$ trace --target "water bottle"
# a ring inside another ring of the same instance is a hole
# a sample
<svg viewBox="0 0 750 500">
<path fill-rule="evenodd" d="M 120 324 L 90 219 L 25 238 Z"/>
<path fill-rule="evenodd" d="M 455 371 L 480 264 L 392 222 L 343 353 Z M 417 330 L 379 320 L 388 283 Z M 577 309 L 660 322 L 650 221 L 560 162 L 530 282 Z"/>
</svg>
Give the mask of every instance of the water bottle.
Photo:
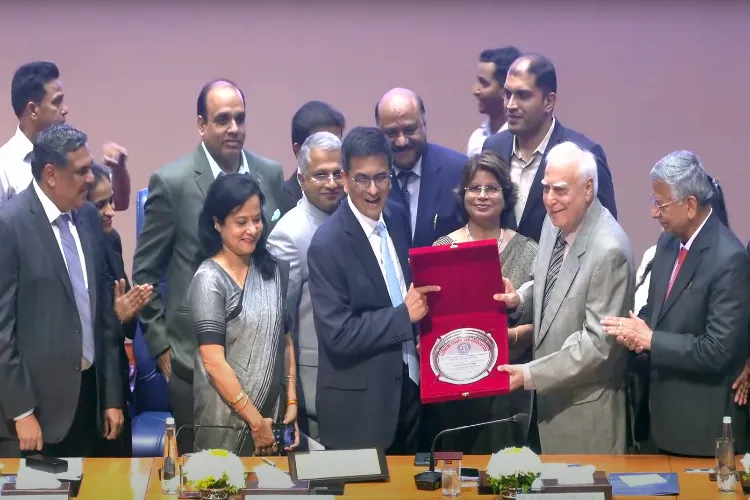
<svg viewBox="0 0 750 500">
<path fill-rule="evenodd" d="M 163 461 L 161 472 L 161 477 L 162 493 L 166 495 L 176 495 L 179 491 L 180 480 L 179 459 L 177 449 L 175 421 L 171 416 L 166 419 L 166 433 L 164 442 Z"/>
<path fill-rule="evenodd" d="M 725 493 L 735 492 L 737 478 L 731 416 L 724 416 L 722 426 L 722 437 L 717 441 L 716 456 L 716 465 L 715 469 L 717 480 L 717 485 L 720 492 Z"/>
</svg>

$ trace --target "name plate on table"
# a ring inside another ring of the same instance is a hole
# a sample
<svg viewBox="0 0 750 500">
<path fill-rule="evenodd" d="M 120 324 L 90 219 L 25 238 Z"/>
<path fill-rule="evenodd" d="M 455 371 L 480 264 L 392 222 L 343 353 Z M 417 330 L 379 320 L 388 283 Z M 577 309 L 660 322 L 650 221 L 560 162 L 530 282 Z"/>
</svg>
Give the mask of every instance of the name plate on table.
<svg viewBox="0 0 750 500">
<path fill-rule="evenodd" d="M 420 353 L 420 396 L 423 403 L 436 403 L 453 400 L 499 395 L 509 392 L 509 377 L 507 373 L 497 371 L 497 366 L 508 362 L 508 331 L 506 306 L 493 299 L 493 295 L 504 291 L 500 261 L 496 240 L 479 241 L 410 249 L 409 258 L 414 286 L 438 285 L 441 291 L 427 294 L 428 312 L 419 325 Z"/>
</svg>

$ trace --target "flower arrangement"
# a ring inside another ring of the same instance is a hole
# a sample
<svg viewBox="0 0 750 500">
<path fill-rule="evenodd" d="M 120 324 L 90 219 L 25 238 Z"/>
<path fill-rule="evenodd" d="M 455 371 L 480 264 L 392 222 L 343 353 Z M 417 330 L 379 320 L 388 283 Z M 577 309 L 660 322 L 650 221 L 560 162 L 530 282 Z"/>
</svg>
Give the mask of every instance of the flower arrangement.
<svg viewBox="0 0 750 500">
<path fill-rule="evenodd" d="M 183 474 L 190 486 L 201 491 L 210 490 L 225 490 L 230 496 L 245 487 L 245 476 L 244 467 L 239 457 L 223 449 L 210 449 L 193 454 L 184 466 Z"/>
<path fill-rule="evenodd" d="M 541 459 L 527 447 L 516 448 L 506 448 L 492 455 L 487 467 L 488 480 L 494 493 L 513 498 L 519 490 L 524 493 L 528 493 L 533 483 L 541 474 Z"/>
<path fill-rule="evenodd" d="M 744 481 L 750 481 L 750 453 L 746 453 L 741 460 L 742 466 L 743 466 L 743 470 L 741 474 L 740 479 Z"/>
</svg>

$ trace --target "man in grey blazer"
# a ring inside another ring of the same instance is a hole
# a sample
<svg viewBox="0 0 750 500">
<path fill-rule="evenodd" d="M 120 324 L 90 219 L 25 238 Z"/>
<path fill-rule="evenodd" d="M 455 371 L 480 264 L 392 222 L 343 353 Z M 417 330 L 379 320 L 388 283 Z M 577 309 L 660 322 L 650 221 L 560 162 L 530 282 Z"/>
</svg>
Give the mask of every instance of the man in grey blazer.
<svg viewBox="0 0 750 500">
<path fill-rule="evenodd" d="M 294 344 L 297 348 L 299 413 L 298 420 L 301 431 L 314 440 L 319 440 L 315 405 L 318 363 L 318 342 L 314 321 L 308 281 L 307 251 L 315 231 L 337 208 L 343 196 L 343 173 L 341 163 L 341 139 L 329 132 L 318 132 L 308 137 L 303 143 L 298 155 L 298 178 L 303 194 L 299 204 L 284 215 L 269 236 L 267 245 L 270 252 L 278 259 L 286 261 L 290 264 L 290 271 L 287 302 L 292 321 Z"/>
<path fill-rule="evenodd" d="M 120 364 L 118 343 L 125 339 L 115 315 L 112 283 L 107 280 L 102 225 L 97 210 L 85 197 L 93 179 L 91 169 L 93 158 L 86 145 L 87 136 L 69 125 L 56 124 L 42 131 L 35 139 L 31 168 L 33 179 L 23 191 L 1 206 L 0 215 L 0 457 L 14 457 L 38 452 L 48 456 L 67 457 L 93 456 L 96 433 L 113 441 L 122 428 L 125 403 L 122 389 L 125 383 Z"/>
<path fill-rule="evenodd" d="M 543 181 L 543 199 L 547 212 L 541 235 L 539 252 L 533 280 L 515 291 L 508 280 L 504 280 L 505 293 L 496 295 L 495 299 L 503 302 L 525 323 L 534 322 L 533 338 L 517 340 L 533 343 L 533 361 L 523 365 L 505 365 L 497 368 L 510 374 L 511 390 L 523 389 L 536 391 L 529 439 L 532 446 L 544 453 L 618 454 L 626 452 L 626 415 L 624 381 L 627 351 L 604 332 L 600 321 L 607 316 L 624 314 L 633 307 L 635 272 L 630 244 L 626 234 L 610 213 L 597 199 L 597 169 L 595 157 L 569 141 L 556 146 L 549 152 Z"/>
<path fill-rule="evenodd" d="M 283 171 L 278 163 L 243 149 L 246 134 L 245 123 L 246 114 L 244 95 L 236 85 L 226 80 L 215 80 L 203 86 L 197 101 L 197 125 L 202 140 L 194 152 L 162 167 L 151 176 L 142 229 L 138 237 L 133 266 L 133 281 L 138 284 L 150 283 L 155 286 L 152 300 L 139 314 L 144 336 L 151 355 L 157 358 L 159 368 L 168 380 L 170 406 L 177 426 L 192 423 L 193 402 L 192 395 L 193 367 L 197 341 L 186 299 L 186 291 L 200 262 L 197 222 L 207 191 L 216 177 L 225 173 L 245 173 L 257 179 L 265 196 L 264 214 L 271 230 L 279 215 L 278 207 L 283 183 Z M 191 434 L 185 433 L 179 444 L 181 453 L 192 451 Z M 156 287 L 163 278 L 166 269 L 166 292 Z"/>
</svg>

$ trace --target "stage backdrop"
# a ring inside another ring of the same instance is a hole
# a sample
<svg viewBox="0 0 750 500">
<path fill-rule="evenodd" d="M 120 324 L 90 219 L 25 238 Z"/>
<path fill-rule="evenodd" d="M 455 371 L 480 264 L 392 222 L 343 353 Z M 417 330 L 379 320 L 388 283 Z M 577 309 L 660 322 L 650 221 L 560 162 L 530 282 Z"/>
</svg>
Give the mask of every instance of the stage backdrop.
<svg viewBox="0 0 750 500">
<path fill-rule="evenodd" d="M 747 165 L 748 108 L 750 1 L 678 2 L 612 1 L 523 2 L 470 0 L 456 1 L 234 1 L 210 2 L 182 1 L 80 2 L 4 2 L 0 8 L 0 96 L 4 98 L 0 120 L 0 141 L 12 136 L 16 122 L 10 104 L 10 80 L 18 64 L 45 58 L 60 65 L 69 111 L 69 122 L 87 132 L 97 159 L 104 141 L 113 140 L 129 149 L 133 194 L 147 185 L 150 173 L 165 163 L 191 151 L 197 146 L 196 97 L 203 83 L 220 76 L 236 80 L 247 97 L 247 148 L 282 162 L 286 175 L 295 167 L 290 138 L 290 118 L 299 105 L 314 98 L 330 102 L 344 112 L 349 126 L 374 124 L 373 106 L 382 93 L 394 86 L 410 87 L 425 99 L 429 140 L 464 151 L 470 133 L 482 120 L 471 92 L 479 51 L 512 43 L 524 51 L 542 51 L 556 64 L 559 84 L 556 116 L 568 126 L 585 133 L 604 146 L 613 174 L 620 221 L 630 236 L 638 258 L 658 238 L 659 225 L 650 219 L 648 171 L 658 159 L 674 149 L 693 148 L 725 189 L 731 226 L 744 242 L 750 237 L 750 222 L 745 217 L 750 169 Z M 135 242 L 135 201 L 128 212 L 117 214 L 115 225 L 122 235 L 126 267 L 130 269 Z"/>
</svg>

